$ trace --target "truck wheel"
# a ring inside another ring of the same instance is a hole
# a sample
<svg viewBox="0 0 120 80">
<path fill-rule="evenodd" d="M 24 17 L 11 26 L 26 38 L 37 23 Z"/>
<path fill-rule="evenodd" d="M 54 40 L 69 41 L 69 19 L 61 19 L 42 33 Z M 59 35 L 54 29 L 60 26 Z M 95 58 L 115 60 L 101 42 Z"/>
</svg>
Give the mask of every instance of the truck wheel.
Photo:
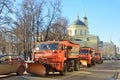
<svg viewBox="0 0 120 80">
<path fill-rule="evenodd" d="M 99 59 L 98 64 L 101 64 L 101 60 L 100 61 Z"/>
<path fill-rule="evenodd" d="M 74 69 L 75 71 L 79 71 L 80 69 L 80 65 L 79 61 L 76 61 L 75 64 Z"/>
<path fill-rule="evenodd" d="M 93 60 L 92 65 L 96 65 L 96 62 L 94 61 Z"/>
<path fill-rule="evenodd" d="M 91 64 L 87 64 L 87 67 L 91 67 L 92 65 Z"/>
<path fill-rule="evenodd" d="M 49 75 L 49 73 L 50 72 L 46 71 L 46 75 Z"/>
<path fill-rule="evenodd" d="M 103 60 L 101 60 L 100 63 L 101 65 L 103 62 Z"/>
<path fill-rule="evenodd" d="M 67 66 L 65 62 L 64 65 L 64 66 L 62 71 L 60 71 L 60 75 L 65 75 L 67 71 Z"/>
<path fill-rule="evenodd" d="M 20 66 L 16 74 L 20 76 L 23 75 L 24 71 L 25 73 L 25 68 L 22 66 Z"/>
<path fill-rule="evenodd" d="M 74 67 L 68 67 L 70 68 L 66 71 L 73 72 L 74 71 Z"/>
</svg>

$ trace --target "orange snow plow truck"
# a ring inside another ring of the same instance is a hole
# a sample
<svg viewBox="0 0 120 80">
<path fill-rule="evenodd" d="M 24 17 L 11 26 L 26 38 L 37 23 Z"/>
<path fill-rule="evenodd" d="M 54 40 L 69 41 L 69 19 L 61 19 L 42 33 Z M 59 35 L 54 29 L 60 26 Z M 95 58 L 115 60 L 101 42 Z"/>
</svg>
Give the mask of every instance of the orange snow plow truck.
<svg viewBox="0 0 120 80">
<path fill-rule="evenodd" d="M 90 66 L 95 65 L 96 61 L 95 63 L 94 53 L 93 50 L 94 52 L 93 48 L 89 47 L 81 47 L 80 50 L 80 61 L 81 65 L 87 67 L 92 67 Z"/>
<path fill-rule="evenodd" d="M 80 46 L 77 44 L 75 44 L 69 41 L 48 41 L 44 42 L 41 42 L 37 45 L 35 50 L 33 54 L 33 61 L 35 62 L 31 63 L 28 63 L 28 65 L 27 72 L 29 73 L 36 74 L 41 76 L 45 76 L 45 75 L 50 73 L 48 72 L 59 72 L 61 76 L 62 75 L 66 75 L 64 74 L 68 71 L 75 71 L 73 70 L 78 71 L 80 68 L 80 63 L 79 54 Z"/>
<path fill-rule="evenodd" d="M 103 63 L 103 60 L 101 56 L 101 51 L 99 50 L 95 50 L 94 56 L 96 63 L 101 64 Z"/>
</svg>

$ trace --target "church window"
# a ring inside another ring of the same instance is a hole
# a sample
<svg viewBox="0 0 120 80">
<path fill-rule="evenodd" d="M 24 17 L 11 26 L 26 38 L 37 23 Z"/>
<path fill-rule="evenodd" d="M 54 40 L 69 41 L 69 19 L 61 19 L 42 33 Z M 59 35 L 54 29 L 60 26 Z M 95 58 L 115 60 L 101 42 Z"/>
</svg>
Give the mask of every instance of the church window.
<svg viewBox="0 0 120 80">
<path fill-rule="evenodd" d="M 77 30 L 75 30 L 75 35 L 77 35 Z"/>
<path fill-rule="evenodd" d="M 82 35 L 82 30 L 80 30 L 80 35 Z"/>
<path fill-rule="evenodd" d="M 87 37 L 87 41 L 90 41 L 89 37 L 88 39 Z"/>
<path fill-rule="evenodd" d="M 85 36 L 86 34 L 86 29 L 85 31 Z"/>
</svg>

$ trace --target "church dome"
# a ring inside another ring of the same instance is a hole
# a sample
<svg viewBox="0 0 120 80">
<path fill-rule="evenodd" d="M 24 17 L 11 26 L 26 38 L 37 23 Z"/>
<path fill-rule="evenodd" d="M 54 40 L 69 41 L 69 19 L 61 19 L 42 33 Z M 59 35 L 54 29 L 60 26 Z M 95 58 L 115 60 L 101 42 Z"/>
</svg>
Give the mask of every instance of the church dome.
<svg viewBox="0 0 120 80">
<path fill-rule="evenodd" d="M 86 26 L 86 24 L 80 20 L 79 19 L 79 15 L 77 15 L 77 19 L 74 21 L 72 25 L 85 26 Z"/>
<path fill-rule="evenodd" d="M 74 24 L 72 25 L 79 25 L 86 26 L 86 24 L 78 19 L 72 23 Z"/>
</svg>

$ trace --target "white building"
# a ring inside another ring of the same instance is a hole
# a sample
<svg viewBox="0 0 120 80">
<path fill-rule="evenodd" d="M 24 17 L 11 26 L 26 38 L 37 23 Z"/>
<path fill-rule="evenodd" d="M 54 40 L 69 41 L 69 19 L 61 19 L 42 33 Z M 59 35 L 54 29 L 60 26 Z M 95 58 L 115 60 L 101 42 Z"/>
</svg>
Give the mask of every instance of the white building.
<svg viewBox="0 0 120 80">
<path fill-rule="evenodd" d="M 68 34 L 73 42 L 75 42 L 79 44 L 80 44 L 81 47 L 85 46 L 95 48 L 93 49 L 98 49 L 99 39 L 99 37 L 95 35 L 92 35 L 89 33 L 88 20 L 86 16 L 86 14 L 84 14 L 84 16 L 81 22 L 80 18 L 79 20 L 79 15 L 77 15 L 77 17 L 75 21 L 68 27 Z"/>
</svg>

